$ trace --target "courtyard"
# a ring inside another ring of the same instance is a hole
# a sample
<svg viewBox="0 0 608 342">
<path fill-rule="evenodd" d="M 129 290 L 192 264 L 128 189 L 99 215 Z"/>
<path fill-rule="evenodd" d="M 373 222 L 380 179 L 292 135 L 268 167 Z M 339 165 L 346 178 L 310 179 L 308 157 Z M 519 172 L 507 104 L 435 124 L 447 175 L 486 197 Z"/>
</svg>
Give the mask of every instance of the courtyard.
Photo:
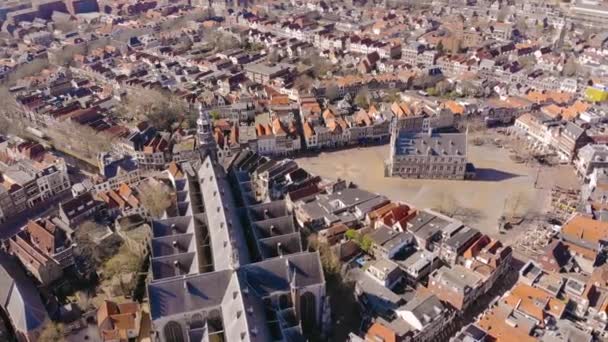
<svg viewBox="0 0 608 342">
<path fill-rule="evenodd" d="M 477 170 L 477 177 L 473 180 L 439 180 L 390 178 L 384 177 L 384 161 L 389 155 L 389 145 L 355 148 L 330 152 L 323 152 L 315 156 L 296 159 L 300 166 L 309 171 L 324 178 L 335 179 L 340 178 L 354 183 L 363 189 L 385 195 L 391 199 L 408 203 L 418 208 L 428 208 L 440 210 L 462 220 L 466 223 L 493 237 L 499 237 L 498 220 L 502 215 L 522 217 L 531 220 L 541 217 L 549 209 L 551 188 L 557 185 L 565 188 L 578 189 L 579 183 L 570 165 L 547 166 L 536 163 L 524 163 L 515 161 L 507 147 L 498 146 L 490 142 L 497 136 L 493 130 L 483 133 L 469 136 L 468 151 L 468 160 L 474 164 Z M 511 240 L 519 229 L 515 229 L 501 236 L 501 240 Z M 472 141 L 481 138 L 487 142 L 477 147 Z"/>
</svg>

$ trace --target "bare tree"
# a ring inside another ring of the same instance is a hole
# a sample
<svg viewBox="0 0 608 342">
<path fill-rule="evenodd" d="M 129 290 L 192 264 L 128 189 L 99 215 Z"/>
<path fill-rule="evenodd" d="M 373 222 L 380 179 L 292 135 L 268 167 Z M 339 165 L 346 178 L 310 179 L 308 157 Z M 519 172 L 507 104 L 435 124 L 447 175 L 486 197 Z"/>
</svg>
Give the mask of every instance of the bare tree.
<svg viewBox="0 0 608 342">
<path fill-rule="evenodd" d="M 524 34 L 528 29 L 528 25 L 525 17 L 519 17 L 515 25 L 516 29 L 521 33 L 519 34 Z"/>
<path fill-rule="evenodd" d="M 144 119 L 153 111 L 160 107 L 165 100 L 164 94 L 156 90 L 140 88 L 141 89 L 131 89 L 126 96 L 117 107 L 116 111 L 120 118 L 128 121 L 135 120 L 135 121 Z"/>
<path fill-rule="evenodd" d="M 143 264 L 144 256 L 134 252 L 135 251 L 130 250 L 126 244 L 123 244 L 116 255 L 114 255 L 104 263 L 102 269 L 104 282 L 112 282 L 117 279 L 118 279 L 121 290 L 123 295 L 131 295 L 135 289 L 137 282 L 135 281 L 137 273 Z M 131 275 L 131 281 L 123 282 L 123 275 Z"/>
<path fill-rule="evenodd" d="M 171 196 L 169 187 L 163 183 L 155 181 L 147 181 L 139 185 L 138 190 L 138 196 L 142 205 L 147 209 L 151 216 L 155 217 L 159 217 L 171 206 Z"/>
<path fill-rule="evenodd" d="M 452 87 L 452 85 L 446 80 L 441 80 L 443 81 L 439 81 L 434 87 L 437 92 L 437 94 L 441 96 L 446 94 L 451 91 Z"/>
<path fill-rule="evenodd" d="M 386 102 L 391 103 L 396 102 L 400 100 L 400 94 L 399 90 L 395 89 L 391 89 L 384 95 L 383 100 Z"/>
<path fill-rule="evenodd" d="M 568 77 L 571 77 L 577 75 L 578 69 L 578 63 L 577 63 L 575 58 L 571 57 L 569 58 L 568 58 L 563 68 L 563 74 Z"/>
<path fill-rule="evenodd" d="M 111 136 L 102 131 L 98 131 L 88 126 L 80 124 L 68 120 L 55 124 L 46 131 L 56 147 L 69 152 L 80 158 L 93 162 L 94 158 L 100 153 L 109 151 L 112 147 L 113 140 Z"/>
<path fill-rule="evenodd" d="M 354 100 L 355 103 L 358 107 L 367 109 L 369 107 L 370 101 L 369 103 L 370 97 L 370 93 L 368 88 L 366 87 L 362 87 L 357 93 Z"/>
<path fill-rule="evenodd" d="M 207 36 L 206 41 L 215 47 L 216 51 L 222 51 L 236 48 L 241 46 L 241 43 L 233 36 L 227 33 L 215 30 L 208 30 L 206 34 Z"/>
<path fill-rule="evenodd" d="M 437 205 L 435 209 L 443 214 L 458 220 L 460 220 L 468 224 L 474 223 L 478 221 L 483 218 L 483 214 L 480 210 L 473 208 L 469 208 L 462 205 L 449 193 L 442 193 Z"/>
<path fill-rule="evenodd" d="M 53 22 L 55 29 L 59 30 L 65 33 L 74 31 L 78 29 L 78 24 L 76 21 L 72 21 L 69 17 L 61 17 L 63 18 L 59 18 Z"/>
<path fill-rule="evenodd" d="M 53 63 L 61 66 L 70 65 L 74 63 L 74 57 L 78 54 L 84 55 L 87 53 L 88 49 L 86 44 L 79 44 L 77 45 L 72 45 L 66 46 L 56 50 L 49 54 L 49 58 L 52 59 Z"/>
<path fill-rule="evenodd" d="M 94 308 L 93 300 L 92 300 L 91 296 L 88 292 L 82 291 L 80 291 L 76 293 L 78 307 L 85 312 L 90 310 Z"/>
<path fill-rule="evenodd" d="M 332 69 L 332 64 L 325 58 L 324 58 L 317 55 L 312 58 L 312 69 L 313 75 L 317 78 L 319 78 L 327 75 Z"/>
<path fill-rule="evenodd" d="M 152 125 L 159 130 L 173 133 L 173 130 L 186 121 L 192 125 L 192 117 L 196 116 L 197 112 L 188 102 L 167 92 L 162 92 L 151 89 L 137 89 L 129 93 L 124 101 L 117 107 L 116 112 L 121 119 L 129 121 L 147 120 Z"/>
<path fill-rule="evenodd" d="M 52 342 L 63 341 L 65 338 L 65 329 L 63 324 L 48 320 L 47 320 L 43 326 L 44 327 L 39 336 L 38 339 L 39 342 Z"/>
<path fill-rule="evenodd" d="M 329 274 L 339 274 L 341 266 L 341 263 L 339 259 L 336 255 L 331 249 L 330 245 L 326 243 L 320 242 L 316 234 L 312 234 L 307 237 L 309 249 L 315 250 L 319 252 L 321 263 L 324 271 Z"/>
<path fill-rule="evenodd" d="M 441 193 L 441 196 L 437 205 L 435 209 L 440 212 L 448 216 L 453 216 L 456 211 L 457 205 L 456 199 L 455 199 L 451 194 L 443 192 L 445 193 Z"/>
<path fill-rule="evenodd" d="M 517 192 L 508 197 L 505 201 L 504 210 L 504 216 L 509 219 L 518 218 L 522 218 L 527 214 L 529 205 L 529 198 L 525 194 L 521 192 Z"/>
<path fill-rule="evenodd" d="M 139 255 L 128 248 L 126 244 L 125 244 L 120 247 L 119 251 L 104 263 L 103 267 L 104 279 L 111 279 L 122 274 L 127 274 L 137 272 L 143 260 L 142 256 Z"/>
<path fill-rule="evenodd" d="M 502 22 L 504 22 L 507 18 L 509 16 L 510 12 L 509 8 L 505 6 L 504 6 L 498 11 L 497 16 L 497 21 Z"/>
<path fill-rule="evenodd" d="M 94 241 L 96 236 L 102 236 L 107 232 L 107 228 L 93 221 L 84 221 L 76 230 L 74 236 L 75 248 L 74 253 L 88 265 L 90 269 L 94 270 L 106 260 L 117 252 L 120 246 L 120 243 L 106 243 L 99 245 Z"/>
<path fill-rule="evenodd" d="M 10 127 L 10 123 L 6 117 L 2 116 L 0 116 L 0 134 L 4 134 L 5 135 L 9 133 Z"/>
<path fill-rule="evenodd" d="M 23 78 L 24 78 L 41 73 L 43 70 L 49 67 L 49 61 L 45 58 L 37 58 L 29 62 L 21 65 L 16 68 L 12 71 L 7 79 L 8 83 L 12 84 Z"/>
<path fill-rule="evenodd" d="M 168 132 L 172 133 L 176 127 L 183 119 L 184 111 L 183 107 L 175 103 L 167 102 L 163 102 L 160 107 L 152 111 L 147 115 L 147 119 L 149 123 L 159 130 Z"/>
<path fill-rule="evenodd" d="M 325 90 L 325 97 L 330 101 L 336 100 L 339 96 L 339 90 L 337 86 L 332 84 L 332 85 L 327 86 Z"/>
<path fill-rule="evenodd" d="M 280 57 L 278 52 L 277 49 L 273 49 L 268 53 L 267 57 L 267 61 L 271 63 L 276 63 L 278 62 Z"/>
<path fill-rule="evenodd" d="M 294 82 L 294 87 L 299 91 L 308 91 L 312 88 L 313 80 L 310 76 L 306 74 L 302 74 L 297 77 Z"/>
</svg>

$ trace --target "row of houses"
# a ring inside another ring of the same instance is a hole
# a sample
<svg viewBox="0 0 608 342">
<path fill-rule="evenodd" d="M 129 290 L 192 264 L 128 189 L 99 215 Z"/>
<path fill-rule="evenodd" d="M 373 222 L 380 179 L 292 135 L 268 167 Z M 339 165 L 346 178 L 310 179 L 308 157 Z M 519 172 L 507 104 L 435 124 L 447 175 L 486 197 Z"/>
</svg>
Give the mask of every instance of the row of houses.
<svg viewBox="0 0 608 342">
<path fill-rule="evenodd" d="M 606 223 L 581 214 L 575 214 L 566 222 L 539 254 L 520 269 L 516 284 L 499 299 L 471 325 L 465 328 L 453 341 L 464 341 L 468 331 L 477 331 L 481 341 L 497 338 L 516 338 L 523 341 L 553 340 L 565 335 L 582 340 L 591 340 L 605 337 L 607 320 L 605 309 L 607 284 L 603 278 L 607 267 L 604 261 Z"/>
<path fill-rule="evenodd" d="M 30 208 L 34 208 L 41 203 L 47 202 L 69 190 L 71 185 L 68 175 L 68 168 L 64 159 L 55 155 L 37 143 L 24 140 L 18 137 L 0 137 L 1 141 L 0 147 L 0 222 L 4 222 Z"/>
<path fill-rule="evenodd" d="M 287 238 L 292 230 L 284 226 L 283 217 L 285 209 L 292 214 L 299 229 L 316 234 L 319 243 L 327 244 L 347 265 L 348 277 L 355 281 L 355 295 L 367 314 L 375 318 L 364 329 L 365 339 L 430 340 L 438 338 L 453 326 L 456 316 L 475 304 L 476 300 L 490 291 L 511 268 L 511 248 L 458 221 L 431 210 L 419 210 L 405 203 L 392 202 L 384 196 L 350 186 L 343 181 L 327 181 L 311 175 L 291 160 L 276 161 L 247 150 L 238 153 L 230 165 L 232 176 L 240 185 L 243 204 L 249 206 L 256 226 L 264 231 L 264 237 L 273 236 L 282 241 L 280 250 L 293 248 L 293 243 Z M 351 334 L 350 341 L 359 341 L 357 335 Z M 268 225 L 263 225 L 264 220 L 272 223 L 268 234 Z M 264 205 L 258 205 L 259 201 L 266 201 Z"/>
</svg>

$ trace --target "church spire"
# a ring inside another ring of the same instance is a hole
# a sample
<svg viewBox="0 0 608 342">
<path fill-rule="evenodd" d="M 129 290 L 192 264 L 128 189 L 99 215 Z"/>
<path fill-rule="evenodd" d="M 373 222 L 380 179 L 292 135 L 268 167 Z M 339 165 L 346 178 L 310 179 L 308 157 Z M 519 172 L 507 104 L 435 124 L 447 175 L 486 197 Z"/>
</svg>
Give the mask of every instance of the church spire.
<svg viewBox="0 0 608 342">
<path fill-rule="evenodd" d="M 208 154 L 214 162 L 218 160 L 217 151 L 217 145 L 213 133 L 213 129 L 212 120 L 210 116 L 208 111 L 204 110 L 203 109 L 201 104 L 199 104 L 199 117 L 197 121 L 199 149 L 203 160 Z"/>
</svg>

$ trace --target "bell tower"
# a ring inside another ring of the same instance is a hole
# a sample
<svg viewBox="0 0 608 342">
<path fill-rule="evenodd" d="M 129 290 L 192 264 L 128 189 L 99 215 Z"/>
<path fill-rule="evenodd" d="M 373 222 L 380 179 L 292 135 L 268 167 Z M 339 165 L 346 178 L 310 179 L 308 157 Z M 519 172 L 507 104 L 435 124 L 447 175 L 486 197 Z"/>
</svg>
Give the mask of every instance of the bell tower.
<svg viewBox="0 0 608 342">
<path fill-rule="evenodd" d="M 203 160 L 208 154 L 212 160 L 217 162 L 218 158 L 217 153 L 217 145 L 213 135 L 213 127 L 212 120 L 210 116 L 208 111 L 202 109 L 202 105 L 199 104 L 199 117 L 197 121 L 197 125 L 198 131 L 197 130 L 199 149 Z"/>
</svg>

